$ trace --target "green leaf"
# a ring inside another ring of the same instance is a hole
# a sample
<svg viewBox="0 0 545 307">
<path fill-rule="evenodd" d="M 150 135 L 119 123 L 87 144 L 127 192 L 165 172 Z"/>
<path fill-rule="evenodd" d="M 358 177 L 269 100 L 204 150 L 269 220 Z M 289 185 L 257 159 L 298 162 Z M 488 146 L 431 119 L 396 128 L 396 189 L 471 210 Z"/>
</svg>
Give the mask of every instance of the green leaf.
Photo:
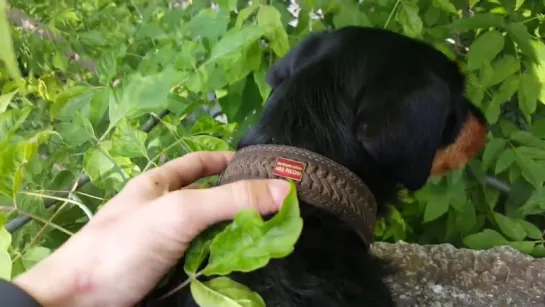
<svg viewBox="0 0 545 307">
<path fill-rule="evenodd" d="M 545 257 L 545 244 L 541 243 L 542 244 L 537 244 L 534 246 L 534 250 L 532 251 L 531 256 L 535 257 L 536 258 L 541 258 Z"/>
<path fill-rule="evenodd" d="M 85 152 L 84 156 L 83 165 L 86 174 L 90 177 L 92 182 L 103 188 L 108 186 L 112 187 L 116 190 L 120 190 L 128 177 L 126 173 L 109 154 L 103 144 L 101 144 L 96 148 L 91 148 Z"/>
<path fill-rule="evenodd" d="M 401 8 L 397 12 L 396 16 L 396 20 L 402 25 L 404 33 L 410 37 L 420 37 L 422 34 L 423 26 L 423 22 L 419 15 L 419 8 L 417 4 L 406 1 L 401 1 Z"/>
<path fill-rule="evenodd" d="M 538 78 L 532 73 L 525 73 L 521 76 L 521 80 L 519 84 L 518 95 L 518 105 L 525 115 L 530 116 L 536 111 L 538 98 L 539 98 L 541 90 L 541 84 Z"/>
<path fill-rule="evenodd" d="M 437 219 L 444 215 L 448 210 L 450 206 L 448 200 L 443 198 L 441 195 L 434 194 L 431 195 L 427 202 L 424 214 L 423 221 L 424 223 L 432 221 Z"/>
<path fill-rule="evenodd" d="M 0 114 L 0 143 L 5 141 L 5 140 L 10 138 L 20 127 L 25 121 L 28 117 L 33 109 L 33 107 L 27 107 L 20 109 L 12 109 Z"/>
<path fill-rule="evenodd" d="M 333 17 L 333 24 L 336 29 L 339 29 L 343 27 L 352 25 L 361 26 L 372 26 L 370 21 L 366 14 L 360 11 L 357 2 L 346 1 L 338 4 L 338 8 Z"/>
<path fill-rule="evenodd" d="M 467 56 L 467 68 L 470 70 L 474 70 L 479 69 L 484 62 L 491 62 L 502 50 L 505 44 L 505 40 L 502 34 L 497 31 L 493 30 L 484 33 L 477 37 L 470 46 Z"/>
<path fill-rule="evenodd" d="M 488 142 L 485 147 L 483 153 L 482 160 L 483 168 L 485 171 L 489 169 L 492 164 L 504 149 L 507 143 L 508 142 L 504 139 L 498 138 L 494 138 Z"/>
<path fill-rule="evenodd" d="M 284 25 L 282 24 L 281 15 L 279 11 L 275 7 L 268 5 L 264 5 L 260 7 L 257 16 L 257 22 L 259 27 L 261 28 L 264 35 L 269 41 L 273 50 L 278 57 L 283 57 L 289 50 L 289 43 L 287 34 Z"/>
<path fill-rule="evenodd" d="M 97 73 L 100 79 L 103 84 L 108 84 L 117 73 L 117 67 L 116 56 L 114 52 L 108 51 L 102 54 L 99 59 L 97 63 Z"/>
<path fill-rule="evenodd" d="M 503 26 L 504 22 L 504 17 L 500 15 L 491 13 L 483 13 L 479 14 L 476 14 L 470 17 L 458 19 L 454 22 L 446 26 L 451 30 L 458 31 L 466 31 L 484 28 L 498 28 Z"/>
<path fill-rule="evenodd" d="M 474 204 L 470 201 L 466 201 L 464 204 L 463 210 L 456 213 L 456 229 L 462 234 L 466 234 L 470 232 L 477 223 L 477 217 L 475 208 Z"/>
<path fill-rule="evenodd" d="M 227 151 L 231 150 L 230 146 L 225 140 L 215 137 L 207 135 L 194 135 L 183 139 L 192 151 Z"/>
<path fill-rule="evenodd" d="M 531 129 L 531 133 L 537 137 L 544 139 L 545 139 L 545 118 L 539 118 L 541 119 L 536 119 L 533 123 Z"/>
<path fill-rule="evenodd" d="M 532 239 L 541 240 L 543 239 L 543 231 L 541 230 L 535 225 L 525 220 L 521 219 L 517 219 L 516 222 L 520 224 L 524 228 L 527 237 Z"/>
<path fill-rule="evenodd" d="M 531 61 L 538 63 L 540 59 L 538 59 L 535 51 L 531 44 L 533 40 L 525 25 L 521 23 L 509 23 L 505 28 L 508 34 L 518 46 L 523 54 L 530 58 Z"/>
<path fill-rule="evenodd" d="M 11 244 L 12 239 L 11 235 L 4 227 L 3 223 L 0 223 L 0 278 L 4 279 L 9 280 L 11 279 L 12 269 L 12 260 L 7 250 Z"/>
<path fill-rule="evenodd" d="M 126 117 L 129 119 L 138 117 L 142 115 L 155 112 L 158 113 L 167 108 L 168 102 L 168 95 L 171 89 L 176 83 L 181 81 L 179 78 L 183 75 L 175 71 L 171 67 L 162 72 L 154 75 L 144 76 L 138 73 L 133 74 L 130 79 L 128 84 L 123 89 L 122 97 L 119 100 L 111 96 L 109 108 L 110 127 L 114 127 L 122 118 Z"/>
<path fill-rule="evenodd" d="M 82 95 L 86 93 L 89 89 L 88 87 L 82 86 L 77 85 L 77 86 L 70 87 L 65 90 L 55 97 L 55 99 L 50 109 L 50 120 L 53 121 L 58 112 L 72 99 Z"/>
<path fill-rule="evenodd" d="M 209 254 L 210 245 L 215 236 L 222 231 L 223 231 L 227 224 L 218 224 L 209 228 L 202 233 L 195 239 L 191 243 L 185 254 L 184 271 L 190 276 L 196 274 L 200 266 Z"/>
<path fill-rule="evenodd" d="M 526 233 L 523 226 L 518 223 L 510 218 L 499 213 L 494 213 L 495 220 L 503 234 L 515 241 L 521 241 L 526 237 Z"/>
<path fill-rule="evenodd" d="M 208 276 L 215 275 L 226 275 L 233 271 L 246 272 L 253 271 L 266 265 L 272 259 L 285 257 L 292 252 L 302 230 L 303 224 L 300 214 L 295 184 L 290 182 L 291 188 L 279 212 L 271 219 L 265 222 L 257 212 L 251 209 L 243 210 L 236 215 L 234 221 L 225 228 L 220 234 L 215 237 L 210 246 L 210 255 L 209 262 L 203 273 Z"/>
<path fill-rule="evenodd" d="M 14 90 L 12 91 L 7 93 L 0 96 L 0 113 L 4 113 L 5 112 L 14 96 L 18 91 L 19 90 Z"/>
<path fill-rule="evenodd" d="M 222 10 L 216 11 L 210 8 L 206 8 L 199 11 L 189 22 L 184 25 L 184 31 L 190 34 L 195 39 L 201 36 L 215 42 L 219 38 L 224 35 L 227 30 L 230 18 L 228 11 Z"/>
<path fill-rule="evenodd" d="M 517 242 L 509 242 L 505 245 L 507 245 L 521 252 L 521 253 L 528 254 L 532 253 L 536 244 L 535 242 L 531 241 L 519 241 Z"/>
<path fill-rule="evenodd" d="M 33 246 L 26 251 L 22 257 L 22 261 L 24 266 L 26 270 L 28 270 L 34 266 L 36 264 L 51 254 L 51 250 L 45 247 L 41 246 Z"/>
<path fill-rule="evenodd" d="M 236 9 L 237 7 L 237 1 L 239 0 L 217 0 L 216 2 L 220 8 L 228 11 L 232 11 Z"/>
<path fill-rule="evenodd" d="M 499 233 L 490 229 L 484 229 L 483 231 L 478 233 L 467 236 L 463 239 L 463 243 L 468 247 L 472 249 L 489 249 L 498 246 L 506 245 L 510 242 Z"/>
<path fill-rule="evenodd" d="M 254 292 L 245 286 L 226 277 L 219 277 L 203 283 L 195 279 L 191 281 L 190 285 L 191 293 L 197 304 L 201 307 L 215 307 L 219 306 L 226 307 L 266 307 L 265 303 L 258 293 Z"/>
<path fill-rule="evenodd" d="M 143 157 L 148 157 L 148 155 L 145 143 L 147 138 L 147 133 L 139 129 L 139 127 L 130 124 L 128 120 L 122 119 L 116 127 L 111 139 L 112 143 L 116 145 L 110 150 L 111 154 L 130 158 Z"/>
<path fill-rule="evenodd" d="M 457 11 L 455 6 L 449 1 L 451 0 L 433 0 L 432 4 L 436 7 L 450 13 L 454 14 L 458 14 L 458 11 Z"/>
<path fill-rule="evenodd" d="M 13 45 L 12 37 L 10 31 L 11 27 L 8 20 L 7 15 L 7 5 L 6 0 L 0 0 L 0 40 L 2 43 L 2 48 L 0 48 L 0 61 L 4 62 L 8 71 L 12 78 L 16 79 L 20 83 L 21 74 L 17 62 L 16 56 Z"/>
<path fill-rule="evenodd" d="M 500 155 L 497 162 L 495 169 L 495 174 L 498 174 L 502 172 L 508 168 L 515 160 L 516 156 L 514 152 L 511 148 L 506 148 Z"/>
<path fill-rule="evenodd" d="M 212 48 L 211 55 L 207 62 L 212 63 L 219 59 L 232 55 L 232 54 L 240 51 L 244 48 L 248 46 L 252 43 L 258 40 L 263 34 L 262 28 L 257 25 L 251 25 L 238 30 L 231 30 L 226 33 Z"/>
<path fill-rule="evenodd" d="M 519 144 L 539 148 L 545 149 L 545 141 L 533 135 L 529 132 L 525 131 L 517 131 L 510 136 L 510 140 Z"/>
<path fill-rule="evenodd" d="M 62 138 L 65 144 L 69 147 L 76 147 L 81 145 L 85 143 L 90 140 L 96 139 L 95 133 L 93 128 L 89 120 L 83 117 L 80 112 L 76 112 L 72 121 L 68 122 L 62 122 L 58 125 L 57 130 Z"/>
<path fill-rule="evenodd" d="M 234 123 L 226 124 L 221 122 L 209 116 L 205 116 L 198 119 L 192 127 L 190 132 L 192 135 L 199 134 L 219 135 L 221 137 L 227 137 L 231 135 L 234 131 L 238 123 Z"/>
<path fill-rule="evenodd" d="M 513 56 L 508 54 L 503 56 L 493 63 L 493 68 L 494 74 L 492 78 L 487 85 L 492 86 L 498 84 L 506 79 L 520 70 L 520 61 Z"/>
</svg>

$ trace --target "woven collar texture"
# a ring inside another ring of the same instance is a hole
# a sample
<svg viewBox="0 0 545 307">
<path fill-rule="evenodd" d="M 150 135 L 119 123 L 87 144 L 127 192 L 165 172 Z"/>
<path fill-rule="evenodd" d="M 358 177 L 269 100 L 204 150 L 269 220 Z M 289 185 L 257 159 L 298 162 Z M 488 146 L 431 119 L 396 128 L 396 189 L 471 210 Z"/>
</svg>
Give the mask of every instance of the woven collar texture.
<svg viewBox="0 0 545 307">
<path fill-rule="evenodd" d="M 345 167 L 334 161 L 316 153 L 300 148 L 282 145 L 256 145 L 243 148 L 237 151 L 234 157 L 219 178 L 219 184 L 224 184 L 240 180 L 251 179 L 262 179 L 281 178 L 293 180 L 297 186 L 297 192 L 299 200 L 331 212 L 352 226 L 356 232 L 368 246 L 372 241 L 376 216 L 376 202 L 374 197 L 362 180 Z"/>
</svg>

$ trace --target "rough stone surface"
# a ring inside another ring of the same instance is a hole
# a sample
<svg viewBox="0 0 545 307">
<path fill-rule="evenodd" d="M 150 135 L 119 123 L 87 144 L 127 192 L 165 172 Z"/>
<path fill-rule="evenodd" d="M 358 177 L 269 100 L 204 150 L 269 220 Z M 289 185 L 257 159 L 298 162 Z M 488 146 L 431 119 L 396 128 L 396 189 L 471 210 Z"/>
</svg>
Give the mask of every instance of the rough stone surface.
<svg viewBox="0 0 545 307">
<path fill-rule="evenodd" d="M 423 307 L 453 307 L 457 306 L 486 307 L 496 306 L 545 307 L 545 259 L 536 259 L 525 255 L 510 247 L 500 247 L 484 251 L 458 249 L 448 244 L 429 246 L 403 243 L 391 244 L 378 242 L 373 244 L 372 249 L 373 253 L 381 258 L 390 260 L 399 269 L 397 274 L 388 280 L 400 307 L 416 306 Z"/>
</svg>

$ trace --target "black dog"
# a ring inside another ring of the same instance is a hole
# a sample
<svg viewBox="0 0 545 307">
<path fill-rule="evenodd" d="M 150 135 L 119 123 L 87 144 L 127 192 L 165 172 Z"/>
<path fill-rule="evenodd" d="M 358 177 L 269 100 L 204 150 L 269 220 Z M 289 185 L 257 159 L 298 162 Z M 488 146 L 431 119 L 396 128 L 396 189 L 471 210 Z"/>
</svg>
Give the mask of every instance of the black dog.
<svg viewBox="0 0 545 307">
<path fill-rule="evenodd" d="M 483 116 L 464 96 L 464 78 L 456 64 L 438 51 L 424 43 L 386 30 L 358 27 L 346 27 L 335 31 L 313 34 L 302 41 L 269 72 L 267 80 L 273 89 L 259 123 L 250 130 L 240 142 L 238 148 L 259 144 L 289 145 L 307 149 L 327 157 L 345 166 L 361 178 L 368 186 L 377 200 L 379 215 L 386 213 L 386 204 L 396 202 L 400 184 L 412 191 L 421 188 L 431 175 L 437 175 L 462 166 L 482 148 L 487 132 L 487 126 Z M 394 306 L 394 301 L 383 279 L 390 271 L 384 262 L 372 256 L 352 228 L 334 216 L 311 205 L 301 203 L 301 211 L 304 221 L 304 229 L 293 253 L 284 259 L 273 260 L 265 267 L 254 272 L 231 274 L 229 277 L 248 286 L 260 294 L 269 307 Z M 156 306 L 197 306 L 186 288 L 159 302 Z M 180 265 L 166 287 L 167 291 L 187 278 Z M 161 294 L 153 294 L 145 306 L 154 306 L 152 301 Z"/>
</svg>

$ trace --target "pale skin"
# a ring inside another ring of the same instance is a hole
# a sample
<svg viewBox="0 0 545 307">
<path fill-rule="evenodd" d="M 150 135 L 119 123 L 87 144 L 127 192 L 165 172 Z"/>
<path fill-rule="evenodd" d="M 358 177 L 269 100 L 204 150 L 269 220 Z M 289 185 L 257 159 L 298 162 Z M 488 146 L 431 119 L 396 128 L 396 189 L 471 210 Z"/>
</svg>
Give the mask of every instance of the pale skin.
<svg viewBox="0 0 545 307">
<path fill-rule="evenodd" d="M 263 215 L 277 212 L 289 191 L 289 184 L 282 180 L 248 180 L 206 189 L 194 189 L 192 183 L 197 179 L 220 174 L 235 153 L 229 152 L 198 152 L 188 154 L 135 177 L 113 198 L 104 206 L 90 222 L 51 255 L 28 271 L 15 278 L 13 282 L 33 296 L 44 306 L 84 306 L 119 307 L 132 306 L 142 299 L 181 258 L 192 240 L 201 232 L 214 223 L 231 219 L 243 208 L 253 208 Z"/>
</svg>

